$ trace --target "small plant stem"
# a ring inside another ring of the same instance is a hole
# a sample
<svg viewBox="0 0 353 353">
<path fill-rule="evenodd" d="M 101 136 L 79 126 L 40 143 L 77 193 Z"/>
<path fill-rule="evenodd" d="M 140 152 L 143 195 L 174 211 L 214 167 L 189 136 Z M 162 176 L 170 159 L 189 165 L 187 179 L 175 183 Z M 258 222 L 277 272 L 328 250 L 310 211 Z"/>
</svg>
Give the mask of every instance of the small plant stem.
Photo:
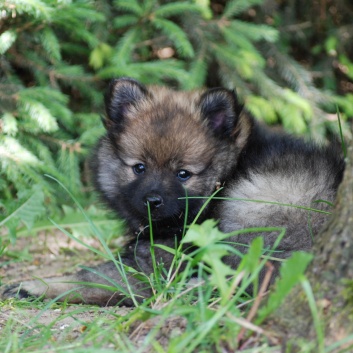
<svg viewBox="0 0 353 353">
<path fill-rule="evenodd" d="M 266 264 L 267 270 L 258 294 L 256 297 L 255 301 L 250 310 L 247 316 L 246 320 L 250 323 L 255 316 L 260 304 L 263 297 L 268 287 L 270 280 L 271 280 L 274 269 L 274 267 L 270 262 L 266 262 Z M 242 328 L 238 336 L 238 341 L 240 344 L 243 340 L 243 339 L 246 329 L 247 328 L 243 327 Z"/>
<path fill-rule="evenodd" d="M 224 197 L 215 197 L 216 193 L 220 190 L 217 190 L 213 195 L 209 197 L 195 196 L 190 196 L 189 199 L 208 199 L 201 209 L 196 217 L 196 220 L 211 199 L 217 200 L 230 201 L 237 201 L 254 202 L 259 203 L 270 204 L 287 207 L 291 207 L 299 209 L 321 213 L 330 215 L 332 213 L 331 212 L 304 206 L 300 206 L 292 204 L 281 203 L 273 201 L 260 200 L 252 199 L 234 198 Z M 192 223 L 194 224 L 197 222 L 195 221 Z M 183 197 L 179 198 L 183 200 Z"/>
<path fill-rule="evenodd" d="M 149 225 L 150 243 L 150 250 L 153 268 L 153 272 L 158 288 L 160 288 L 160 273 L 158 269 L 156 260 L 155 255 L 153 231 L 151 214 L 150 210 L 150 206 L 149 202 L 147 202 L 148 212 Z"/>
</svg>

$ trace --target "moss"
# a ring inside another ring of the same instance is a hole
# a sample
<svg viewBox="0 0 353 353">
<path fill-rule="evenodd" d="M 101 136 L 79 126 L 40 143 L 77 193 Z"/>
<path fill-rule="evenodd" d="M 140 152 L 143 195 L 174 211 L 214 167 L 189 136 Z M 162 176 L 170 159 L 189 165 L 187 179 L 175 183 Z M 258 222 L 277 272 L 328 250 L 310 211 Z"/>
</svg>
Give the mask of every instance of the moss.
<svg viewBox="0 0 353 353">
<path fill-rule="evenodd" d="M 345 302 L 345 311 L 346 311 L 348 315 L 350 320 L 353 321 L 353 280 L 349 279 L 345 279 L 343 280 L 342 281 L 343 288 L 342 292 L 342 296 Z"/>
</svg>

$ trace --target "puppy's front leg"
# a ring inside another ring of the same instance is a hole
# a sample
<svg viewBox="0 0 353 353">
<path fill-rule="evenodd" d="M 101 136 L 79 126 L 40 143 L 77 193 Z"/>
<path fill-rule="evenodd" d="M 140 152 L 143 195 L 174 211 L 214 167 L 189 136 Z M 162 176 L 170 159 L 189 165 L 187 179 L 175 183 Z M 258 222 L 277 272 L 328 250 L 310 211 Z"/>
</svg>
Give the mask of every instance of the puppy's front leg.
<svg viewBox="0 0 353 353">
<path fill-rule="evenodd" d="M 94 304 L 102 306 L 109 305 L 124 305 L 131 306 L 134 302 L 131 297 L 134 296 L 136 301 L 140 302 L 144 299 L 150 297 L 152 293 L 149 283 L 141 280 L 141 272 L 148 276 L 153 270 L 153 265 L 150 252 L 150 245 L 149 241 L 140 241 L 136 247 L 131 245 L 126 249 L 125 254 L 121 259 L 123 264 L 136 270 L 137 273 L 126 271 L 123 274 L 123 266 L 117 265 L 112 261 L 101 264 L 88 270 L 84 269 L 76 273 L 71 275 L 47 278 L 25 281 L 11 285 L 5 286 L 0 295 L 4 299 L 13 297 L 22 298 L 27 298 L 32 297 L 37 298 L 42 297 L 62 301 L 66 300 L 71 303 L 81 303 Z M 169 266 L 174 256 L 156 248 L 156 257 L 157 261 L 163 261 L 165 266 Z M 140 276 L 136 275 L 139 272 Z"/>
</svg>

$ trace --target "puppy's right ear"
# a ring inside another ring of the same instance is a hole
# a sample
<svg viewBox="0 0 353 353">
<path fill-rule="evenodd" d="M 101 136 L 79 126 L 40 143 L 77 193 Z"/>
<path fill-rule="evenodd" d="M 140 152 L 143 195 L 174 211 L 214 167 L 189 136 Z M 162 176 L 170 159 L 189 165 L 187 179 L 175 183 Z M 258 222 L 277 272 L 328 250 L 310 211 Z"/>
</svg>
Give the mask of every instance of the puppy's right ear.
<svg viewBox="0 0 353 353">
<path fill-rule="evenodd" d="M 105 103 L 106 111 L 107 118 L 103 122 L 106 128 L 108 129 L 112 127 L 118 128 L 122 126 L 124 122 L 124 118 L 131 107 L 136 105 L 141 99 L 145 98 L 148 94 L 147 88 L 137 81 L 133 79 L 129 78 L 122 78 L 118 79 L 111 80 L 105 99 Z"/>
</svg>

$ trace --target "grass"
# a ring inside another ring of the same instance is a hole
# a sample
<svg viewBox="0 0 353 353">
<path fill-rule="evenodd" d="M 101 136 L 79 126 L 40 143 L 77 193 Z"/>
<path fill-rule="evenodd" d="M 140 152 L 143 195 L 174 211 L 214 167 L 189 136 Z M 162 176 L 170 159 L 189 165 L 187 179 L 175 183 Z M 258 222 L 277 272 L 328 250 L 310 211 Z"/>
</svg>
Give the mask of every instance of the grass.
<svg viewBox="0 0 353 353">
<path fill-rule="evenodd" d="M 336 345 L 326 348 L 318 311 L 310 286 L 304 275 L 305 268 L 312 258 L 309 254 L 297 253 L 282 265 L 280 278 L 270 293 L 265 291 L 273 270 L 266 260 L 275 258 L 275 249 L 264 249 L 262 238 L 255 238 L 236 271 L 222 262 L 222 257 L 235 251 L 226 238 L 236 233 L 278 231 L 278 242 L 285 233 L 283 228 L 261 228 L 239 231 L 226 235 L 218 230 L 214 221 L 209 220 L 200 225 L 193 223 L 186 233 L 183 242 L 197 245 L 198 249 L 187 257 L 177 249 L 163 248 L 176 256 L 171 268 L 163 268 L 154 256 L 153 230 L 151 227 L 151 255 L 154 260 L 154 273 L 149 276 L 141 274 L 153 289 L 154 296 L 139 305 L 132 290 L 128 285 L 128 295 L 134 299 L 135 307 L 130 309 L 114 307 L 99 308 L 95 306 L 51 302 L 7 300 L 0 303 L 0 352 L 15 353 L 67 352 L 71 353 L 150 352 L 188 353 L 197 352 L 233 352 L 237 350 L 252 353 L 282 352 L 282 347 L 277 334 L 262 324 L 281 304 L 295 284 L 301 283 L 307 296 L 318 340 L 311 342 L 299 341 L 295 343 L 302 353 L 323 353 L 338 352 Z M 109 259 L 116 262 L 117 270 L 126 278 L 125 268 L 114 256 L 104 235 L 77 202 L 77 207 L 82 213 L 86 223 L 100 242 L 102 250 L 97 250 L 72 234 L 55 222 L 56 226 L 71 238 L 79 242 L 104 260 Z M 262 284 L 257 280 L 261 271 L 265 274 Z M 246 290 L 251 284 L 255 292 L 250 296 Z M 180 271 L 181 263 L 185 264 L 185 271 Z M 5 246 L 1 245 L 0 251 L 6 252 Z M 197 275 L 198 281 L 191 280 Z"/>
</svg>

